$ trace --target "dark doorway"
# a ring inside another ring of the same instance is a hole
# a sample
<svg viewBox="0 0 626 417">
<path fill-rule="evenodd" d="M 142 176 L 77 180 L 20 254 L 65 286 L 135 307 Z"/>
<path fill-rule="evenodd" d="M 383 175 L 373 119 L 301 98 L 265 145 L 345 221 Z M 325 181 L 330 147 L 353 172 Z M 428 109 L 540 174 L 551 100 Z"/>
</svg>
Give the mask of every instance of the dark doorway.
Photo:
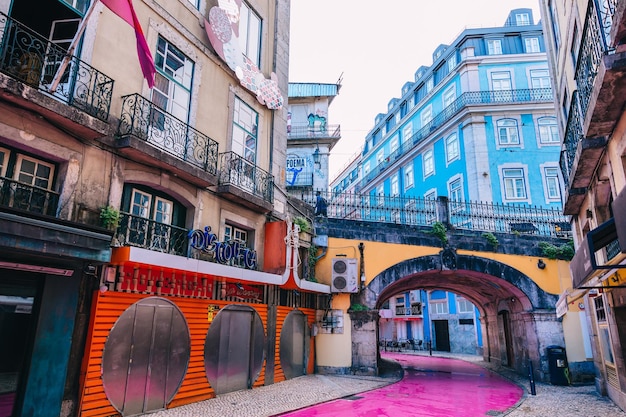
<svg viewBox="0 0 626 417">
<path fill-rule="evenodd" d="M 500 337 L 501 344 L 504 344 L 505 348 L 500 351 L 506 355 L 502 358 L 502 364 L 506 366 L 511 366 L 513 363 L 513 356 L 512 345 L 511 328 L 509 315 L 509 311 L 500 311 L 498 315 L 500 327 L 502 330 Z"/>
<path fill-rule="evenodd" d="M 445 351 L 449 352 L 450 350 L 449 326 L 447 320 L 433 320 L 434 329 L 435 337 L 435 350 L 440 351 Z"/>
</svg>

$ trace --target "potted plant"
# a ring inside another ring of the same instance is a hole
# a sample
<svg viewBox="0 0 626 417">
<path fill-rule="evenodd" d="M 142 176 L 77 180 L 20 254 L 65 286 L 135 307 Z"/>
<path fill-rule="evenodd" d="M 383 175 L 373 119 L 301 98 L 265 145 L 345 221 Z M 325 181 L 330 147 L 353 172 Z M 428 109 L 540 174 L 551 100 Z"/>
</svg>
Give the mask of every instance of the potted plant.
<svg viewBox="0 0 626 417">
<path fill-rule="evenodd" d="M 299 235 L 300 240 L 306 242 L 311 242 L 311 225 L 306 218 L 302 216 L 298 216 L 293 219 L 294 224 L 299 226 L 300 230 Z"/>
<path fill-rule="evenodd" d="M 102 208 L 100 213 L 100 217 L 102 224 L 102 226 L 110 230 L 116 230 L 119 224 L 120 217 L 120 213 L 117 209 L 109 205 Z"/>
</svg>

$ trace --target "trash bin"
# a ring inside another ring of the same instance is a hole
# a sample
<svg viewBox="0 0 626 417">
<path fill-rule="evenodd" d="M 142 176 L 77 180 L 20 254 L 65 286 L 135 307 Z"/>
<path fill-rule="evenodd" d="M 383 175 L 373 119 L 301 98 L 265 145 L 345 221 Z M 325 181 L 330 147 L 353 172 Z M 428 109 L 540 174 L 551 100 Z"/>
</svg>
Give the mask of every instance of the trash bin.
<svg viewBox="0 0 626 417">
<path fill-rule="evenodd" d="M 566 354 L 565 348 L 558 346 L 549 346 L 546 348 L 549 367 L 550 379 L 551 384 L 556 385 L 571 385 L 570 376 Z"/>
</svg>

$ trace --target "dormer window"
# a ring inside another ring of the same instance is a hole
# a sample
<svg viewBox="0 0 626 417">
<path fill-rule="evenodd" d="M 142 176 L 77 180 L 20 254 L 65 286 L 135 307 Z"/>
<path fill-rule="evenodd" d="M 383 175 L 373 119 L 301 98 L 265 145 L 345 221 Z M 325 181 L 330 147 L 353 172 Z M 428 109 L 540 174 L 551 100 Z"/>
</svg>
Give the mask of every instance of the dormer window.
<svg viewBox="0 0 626 417">
<path fill-rule="evenodd" d="M 519 26 L 523 26 L 530 25 L 529 13 L 519 13 L 518 15 L 517 13 L 515 17 L 516 19 L 516 25 Z"/>
</svg>

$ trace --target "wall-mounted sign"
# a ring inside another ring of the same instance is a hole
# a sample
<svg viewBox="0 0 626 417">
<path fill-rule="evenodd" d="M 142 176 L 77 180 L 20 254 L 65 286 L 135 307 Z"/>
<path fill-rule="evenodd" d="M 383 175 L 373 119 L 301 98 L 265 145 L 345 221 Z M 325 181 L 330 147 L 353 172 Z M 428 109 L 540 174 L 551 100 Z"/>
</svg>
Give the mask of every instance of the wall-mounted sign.
<svg viewBox="0 0 626 417">
<path fill-rule="evenodd" d="M 238 266 L 241 265 L 248 269 L 256 269 L 257 265 L 257 256 L 256 251 L 248 248 L 240 242 L 234 241 L 230 241 L 222 242 L 218 241 L 217 235 L 211 232 L 211 227 L 207 226 L 202 230 L 200 229 L 190 230 L 188 236 L 192 248 L 211 254 L 218 263 Z"/>
<path fill-rule="evenodd" d="M 262 293 L 261 289 L 247 285 L 239 284 L 235 284 L 227 283 L 225 289 L 226 289 L 225 294 L 226 297 L 233 297 L 238 298 L 244 300 L 253 299 L 251 300 L 262 301 Z"/>
</svg>

